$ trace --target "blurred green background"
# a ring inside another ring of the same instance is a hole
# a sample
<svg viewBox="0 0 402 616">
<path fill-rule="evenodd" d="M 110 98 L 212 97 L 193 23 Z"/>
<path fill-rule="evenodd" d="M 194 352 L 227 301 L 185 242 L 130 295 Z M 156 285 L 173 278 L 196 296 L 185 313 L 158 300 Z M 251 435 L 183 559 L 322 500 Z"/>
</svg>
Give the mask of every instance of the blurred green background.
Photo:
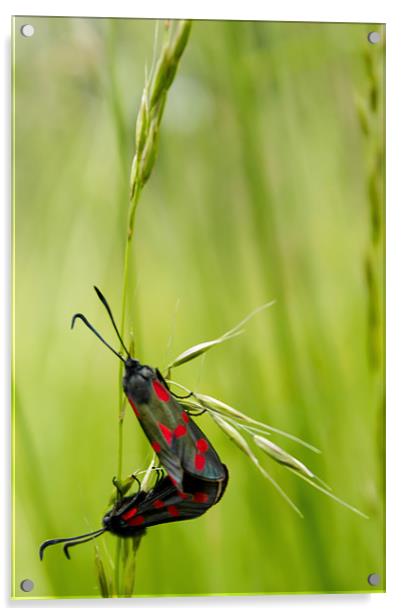
<svg viewBox="0 0 402 616">
<path fill-rule="evenodd" d="M 136 589 L 137 595 L 373 591 L 367 582 L 368 573 L 379 572 L 384 590 L 383 374 L 380 348 L 376 367 L 369 355 L 373 301 L 382 307 L 382 255 L 373 245 L 370 173 L 383 139 L 381 112 L 370 111 L 370 99 L 382 99 L 383 48 L 367 43 L 367 33 L 374 29 L 385 35 L 384 27 L 361 24 L 194 22 L 192 33 L 169 97 L 162 125 L 158 162 L 139 203 L 135 241 L 136 278 L 130 304 L 140 360 L 160 368 L 185 348 L 223 333 L 259 304 L 276 298 L 276 305 L 251 321 L 245 334 L 174 372 L 177 379 L 314 444 L 324 452 L 319 456 L 277 436 L 274 441 L 299 457 L 334 488 L 336 494 L 369 515 L 368 522 L 338 505 L 262 455 L 260 459 L 305 514 L 300 520 L 250 462 L 207 417 L 198 420 L 231 472 L 227 492 L 219 504 L 198 520 L 150 528 L 138 553 Z M 133 153 L 135 119 L 144 82 L 144 69 L 151 66 L 155 21 L 29 17 L 15 19 L 14 87 L 15 209 L 15 332 L 13 596 L 21 597 L 20 580 L 33 579 L 35 597 L 98 596 L 93 543 L 78 547 L 69 563 L 59 547 L 48 550 L 41 564 L 37 549 L 44 539 L 83 533 L 98 528 L 110 496 L 117 463 L 118 361 L 83 326 L 69 331 L 71 314 L 80 310 L 115 344 L 112 328 L 91 286 L 99 284 L 118 316 L 120 312 L 129 169 Z M 150 447 L 131 412 L 124 425 L 124 474 L 137 470 L 150 461 Z M 114 555 L 115 537 L 106 536 L 97 542 L 103 559 Z M 367 255 L 373 252 L 378 287 L 368 286 Z M 27 21 L 36 27 L 33 38 L 22 38 L 18 28 Z"/>
</svg>

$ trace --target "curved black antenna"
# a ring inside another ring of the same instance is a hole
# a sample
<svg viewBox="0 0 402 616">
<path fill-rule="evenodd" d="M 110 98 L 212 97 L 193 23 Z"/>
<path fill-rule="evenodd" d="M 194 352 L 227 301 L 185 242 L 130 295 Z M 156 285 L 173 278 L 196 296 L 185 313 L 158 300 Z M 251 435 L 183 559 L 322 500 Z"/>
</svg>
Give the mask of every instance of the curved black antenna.
<svg viewBox="0 0 402 616">
<path fill-rule="evenodd" d="M 92 538 L 99 534 L 107 529 L 103 528 L 92 532 L 77 536 L 73 537 L 64 538 L 49 540 L 46 541 L 41 544 L 39 552 L 40 560 L 43 560 L 43 555 L 44 551 L 47 547 L 55 544 L 68 542 L 85 538 Z"/>
<path fill-rule="evenodd" d="M 83 321 L 86 325 L 113 353 L 120 359 L 124 362 L 126 361 L 124 357 L 109 345 L 99 333 L 89 322 L 84 315 L 80 313 L 77 313 L 73 316 L 71 324 L 71 329 L 73 329 L 75 324 L 76 319 L 79 319 Z"/>
<path fill-rule="evenodd" d="M 98 297 L 106 309 L 108 314 L 110 318 L 115 331 L 123 348 L 127 354 L 128 357 L 130 357 L 130 354 L 126 347 L 120 334 L 116 324 L 110 307 L 106 299 L 101 292 L 95 285 L 94 288 L 96 292 Z"/>
<path fill-rule="evenodd" d="M 92 536 L 85 539 L 69 542 L 65 544 L 63 549 L 65 554 L 66 558 L 70 560 L 71 558 L 69 553 L 69 549 L 79 544 L 81 544 L 92 540 L 96 538 L 104 532 L 106 531 L 106 529 L 102 529 L 96 534 L 92 535 Z"/>
</svg>

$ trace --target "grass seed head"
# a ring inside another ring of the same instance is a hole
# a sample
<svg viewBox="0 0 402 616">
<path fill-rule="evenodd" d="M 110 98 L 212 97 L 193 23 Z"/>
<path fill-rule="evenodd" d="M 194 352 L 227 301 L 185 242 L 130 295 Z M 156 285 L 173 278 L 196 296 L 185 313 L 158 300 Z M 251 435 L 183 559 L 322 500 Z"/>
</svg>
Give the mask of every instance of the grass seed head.
<svg viewBox="0 0 402 616">
<path fill-rule="evenodd" d="M 279 463 L 294 469 L 307 476 L 313 479 L 314 475 L 301 461 L 289 454 L 280 447 L 266 438 L 259 435 L 254 435 L 253 439 L 257 446 L 269 455 L 273 459 Z"/>
</svg>

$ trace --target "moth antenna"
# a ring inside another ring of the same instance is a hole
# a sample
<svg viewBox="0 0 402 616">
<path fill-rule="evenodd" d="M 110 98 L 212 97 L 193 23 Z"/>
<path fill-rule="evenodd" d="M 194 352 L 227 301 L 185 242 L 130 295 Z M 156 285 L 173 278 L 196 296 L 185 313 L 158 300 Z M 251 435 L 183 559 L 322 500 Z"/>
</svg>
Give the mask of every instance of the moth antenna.
<svg viewBox="0 0 402 616">
<path fill-rule="evenodd" d="M 100 534 L 107 529 L 102 528 L 92 532 L 77 536 L 73 537 L 64 538 L 48 540 L 41 544 L 39 552 L 40 560 L 43 560 L 43 554 L 45 549 L 50 546 L 56 544 L 68 542 L 81 539 L 88 538 L 86 537 L 92 538 L 96 535 Z"/>
<path fill-rule="evenodd" d="M 102 341 L 104 345 L 108 347 L 119 359 L 125 362 L 124 357 L 109 345 L 103 337 L 99 333 L 90 323 L 82 313 L 77 313 L 72 317 L 71 328 L 73 330 L 76 320 L 79 319 L 84 322 L 85 325 Z"/>
<path fill-rule="evenodd" d="M 126 347 L 120 334 L 116 324 L 110 307 L 106 299 L 101 292 L 95 285 L 94 288 L 96 292 L 98 297 L 104 306 L 111 320 L 112 324 L 120 342 L 128 357 L 130 357 L 130 354 Z"/>
<path fill-rule="evenodd" d="M 71 558 L 68 550 L 75 546 L 92 540 L 96 538 L 105 532 L 106 529 L 101 529 L 101 530 L 91 536 L 90 537 L 75 541 L 72 541 L 65 544 L 63 548 L 66 558 L 70 560 Z"/>
</svg>

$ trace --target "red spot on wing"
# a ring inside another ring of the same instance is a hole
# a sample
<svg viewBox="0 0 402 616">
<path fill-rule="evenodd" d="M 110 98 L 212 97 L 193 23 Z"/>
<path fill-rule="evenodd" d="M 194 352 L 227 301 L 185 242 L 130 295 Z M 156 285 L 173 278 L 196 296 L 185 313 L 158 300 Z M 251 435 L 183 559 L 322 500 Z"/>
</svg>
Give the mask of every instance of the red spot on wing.
<svg viewBox="0 0 402 616">
<path fill-rule="evenodd" d="M 152 383 L 155 392 L 157 396 L 161 401 L 165 402 L 169 400 L 170 396 L 169 392 L 166 389 L 158 380 L 153 380 Z"/>
<path fill-rule="evenodd" d="M 172 432 L 168 427 L 161 423 L 159 423 L 159 427 L 166 441 L 169 445 L 171 445 L 172 439 Z"/>
<path fill-rule="evenodd" d="M 170 515 L 175 517 L 178 516 L 179 516 L 179 511 L 176 506 L 172 505 L 168 506 L 167 510 Z"/>
<path fill-rule="evenodd" d="M 183 500 L 188 498 L 188 494 L 185 493 L 181 491 L 177 491 L 178 496 L 182 499 L 183 499 Z"/>
<path fill-rule="evenodd" d="M 144 523 L 145 519 L 143 516 L 137 516 L 132 519 L 128 521 L 128 525 L 132 526 L 136 526 L 140 525 Z"/>
<path fill-rule="evenodd" d="M 140 417 L 140 415 L 138 410 L 135 405 L 133 401 L 129 398 L 129 402 L 134 412 L 137 417 Z"/>
<path fill-rule="evenodd" d="M 182 413 L 182 418 L 185 423 L 189 423 L 190 419 L 186 411 L 184 409 Z"/>
<path fill-rule="evenodd" d="M 209 498 L 208 494 L 207 494 L 203 492 L 196 492 L 193 497 L 193 501 L 199 503 L 204 503 L 208 502 Z"/>
<path fill-rule="evenodd" d="M 125 512 L 126 513 L 122 514 L 122 519 L 125 521 L 129 520 L 129 519 L 134 517 L 138 510 L 138 508 L 137 507 L 133 507 Z"/>
<path fill-rule="evenodd" d="M 185 425 L 181 424 L 180 424 L 175 428 L 174 433 L 174 435 L 178 438 L 182 437 L 183 436 L 187 433 L 187 429 Z"/>
<path fill-rule="evenodd" d="M 204 469 L 206 461 L 205 456 L 202 455 L 197 453 L 195 456 L 194 461 L 195 468 L 200 471 L 201 471 Z"/>
<path fill-rule="evenodd" d="M 199 438 L 196 444 L 198 450 L 202 453 L 207 451 L 209 447 L 209 445 L 206 439 L 202 438 Z"/>
<path fill-rule="evenodd" d="M 162 500 L 158 499 L 153 503 L 153 507 L 157 509 L 159 509 L 165 506 L 165 504 Z"/>
<path fill-rule="evenodd" d="M 161 446 L 157 441 L 153 441 L 151 444 L 152 447 L 156 453 L 159 453 L 161 450 Z"/>
</svg>

